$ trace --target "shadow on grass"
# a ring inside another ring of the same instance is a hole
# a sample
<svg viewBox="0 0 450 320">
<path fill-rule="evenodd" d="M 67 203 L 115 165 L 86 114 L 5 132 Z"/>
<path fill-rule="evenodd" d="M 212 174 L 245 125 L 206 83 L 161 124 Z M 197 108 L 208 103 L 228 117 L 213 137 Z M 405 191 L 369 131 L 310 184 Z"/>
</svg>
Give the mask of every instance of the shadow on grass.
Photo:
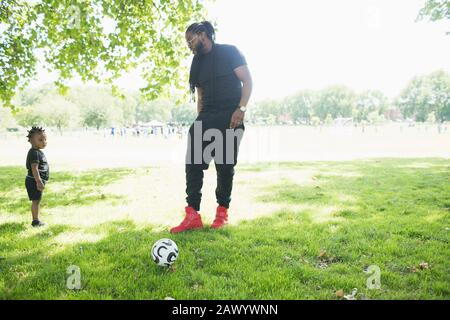
<svg viewBox="0 0 450 320">
<path fill-rule="evenodd" d="M 44 191 L 42 204 L 42 208 L 62 206 L 67 206 L 75 204 L 79 206 L 86 206 L 101 201 L 121 200 L 123 197 L 99 192 L 99 188 L 112 183 L 132 173 L 134 170 L 126 169 L 104 169 L 100 170 L 85 171 L 75 174 L 64 172 L 52 172 L 47 187 L 48 191 Z M 24 181 L 25 177 L 24 169 L 20 167 L 0 167 L 0 212 L 18 214 L 30 213 L 30 202 L 28 199 Z M 66 187 L 60 192 L 52 192 L 52 187 L 56 184 L 62 184 Z M 14 193 L 14 197 L 8 197 L 7 193 Z"/>
<path fill-rule="evenodd" d="M 430 160 L 433 165 L 427 168 L 404 168 L 405 161 L 368 162 L 353 163 L 351 169 L 361 175 L 353 177 L 337 175 L 350 169 L 342 170 L 338 163 L 320 165 L 321 174 L 312 186 L 297 185 L 292 181 L 277 182 L 260 190 L 266 195 L 258 200 L 268 203 L 286 203 L 288 210 L 275 212 L 272 216 L 244 222 L 215 231 L 209 229 L 172 235 L 165 231 L 157 231 L 151 226 L 141 227 L 128 220 L 110 222 L 82 232 L 97 232 L 102 235 L 99 239 L 62 245 L 55 239 L 61 234 L 73 230 L 65 226 L 52 226 L 31 232 L 27 238 L 23 237 L 24 229 L 20 224 L 10 223 L 0 227 L 3 239 L 0 264 L 0 297 L 8 299 L 59 299 L 163 299 L 168 296 L 177 299 L 335 299 L 335 291 L 342 289 L 348 294 L 355 287 L 369 299 L 448 299 L 450 294 L 447 274 L 448 254 L 448 213 L 445 206 L 448 200 L 446 166 L 445 162 Z M 150 259 L 150 248 L 155 241 L 166 236 L 172 239 L 179 245 L 180 255 L 173 269 L 160 269 Z M 341 220 L 315 223 L 313 210 L 296 210 L 296 205 L 308 204 L 317 206 L 333 204 L 344 196 L 353 199 L 333 214 Z M 80 267 L 82 279 L 82 290 L 74 291 L 66 288 L 67 268 L 72 264 Z M 381 268 L 381 290 L 366 289 L 367 274 L 363 270 L 374 264 Z M 431 268 L 412 272 L 410 268 L 426 261 Z M 292 165 L 289 170 L 301 169 Z"/>
<path fill-rule="evenodd" d="M 450 189 L 448 181 L 450 170 L 449 161 L 441 159 L 380 159 L 348 162 L 338 162 L 286 163 L 279 166 L 280 170 L 291 169 L 312 168 L 321 172 L 314 176 L 314 182 L 310 185 L 296 184 L 295 180 L 290 179 L 271 185 L 261 187 L 261 195 L 256 199 L 261 202 L 268 202 L 292 204 L 337 204 L 342 203 L 342 199 L 355 199 L 354 205 L 380 212 L 386 211 L 390 208 L 404 208 L 402 214 L 406 215 L 413 212 L 418 207 L 423 206 L 448 211 L 450 207 Z M 355 217 L 351 210 L 342 214 L 348 217 Z M 349 205 L 353 201 L 347 201 Z"/>
</svg>

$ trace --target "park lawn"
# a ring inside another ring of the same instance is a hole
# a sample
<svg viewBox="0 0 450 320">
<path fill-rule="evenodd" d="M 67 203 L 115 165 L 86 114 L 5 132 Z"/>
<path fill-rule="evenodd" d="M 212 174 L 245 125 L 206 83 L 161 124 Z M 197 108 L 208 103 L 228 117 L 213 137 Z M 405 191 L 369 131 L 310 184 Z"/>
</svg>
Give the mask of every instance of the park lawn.
<svg viewBox="0 0 450 320">
<path fill-rule="evenodd" d="M 248 196 L 248 201 L 276 208 L 271 214 L 246 220 L 217 231 L 209 229 L 172 235 L 159 225 L 138 224 L 131 219 L 116 219 L 93 225 L 54 224 L 50 222 L 46 227 L 35 229 L 30 227 L 29 205 L 23 185 L 24 171 L 22 167 L 0 167 L 0 299 L 162 299 L 169 297 L 176 299 L 337 299 L 335 291 L 342 290 L 348 295 L 354 287 L 358 289 L 357 299 L 450 299 L 449 209 L 450 205 L 449 161 L 444 159 L 375 159 L 343 162 L 313 162 L 266 164 L 238 167 L 237 174 L 261 175 L 279 170 L 290 174 L 257 187 L 257 193 Z M 82 210 L 99 203 L 107 206 L 132 205 L 126 197 L 95 191 L 102 187 L 130 176 L 136 169 L 105 169 L 74 174 L 67 172 L 52 172 L 51 183 L 64 184 L 63 192 L 52 191 L 50 183 L 43 200 L 43 213 L 53 208 L 69 208 L 76 206 Z M 158 268 L 150 259 L 150 248 L 155 241 L 168 236 L 178 244 L 180 255 L 172 269 Z M 66 288 L 67 268 L 72 265 L 80 266 L 82 287 L 79 291 Z M 367 289 L 366 282 L 369 275 L 364 272 L 369 265 L 377 265 L 381 270 L 381 289 Z M 308 183 L 299 183 L 295 178 L 304 170 L 315 172 Z M 61 241 L 66 235 L 83 234 L 79 241 Z M 102 216 L 108 213 L 101 211 L 90 214 Z"/>
</svg>

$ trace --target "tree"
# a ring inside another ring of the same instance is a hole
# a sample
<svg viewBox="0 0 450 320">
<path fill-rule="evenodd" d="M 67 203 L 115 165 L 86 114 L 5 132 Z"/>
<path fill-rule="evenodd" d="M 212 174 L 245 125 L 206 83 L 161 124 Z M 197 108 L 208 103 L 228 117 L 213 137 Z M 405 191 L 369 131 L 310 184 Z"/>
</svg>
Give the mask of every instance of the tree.
<svg viewBox="0 0 450 320">
<path fill-rule="evenodd" d="M 316 116 L 312 116 L 311 119 L 311 125 L 316 126 L 320 125 L 320 118 Z"/>
<path fill-rule="evenodd" d="M 426 122 L 432 124 L 436 123 L 436 117 L 434 112 L 430 112 L 427 117 L 427 118 Z"/>
<path fill-rule="evenodd" d="M 108 126 L 120 124 L 122 121 L 123 111 L 116 106 L 114 97 L 105 90 L 99 90 L 95 88 L 89 88 L 82 91 L 78 91 L 73 93 L 72 99 L 79 102 L 77 102 L 80 107 L 81 113 L 81 122 L 84 126 L 98 129 L 103 128 Z"/>
<path fill-rule="evenodd" d="M 256 119 L 264 122 L 270 124 L 276 123 L 276 119 L 286 111 L 286 104 L 282 101 L 267 99 L 268 100 L 263 100 L 257 103 L 254 108 L 250 108 L 252 113 L 252 117 Z"/>
<path fill-rule="evenodd" d="M 35 109 L 40 116 L 44 125 L 47 126 L 56 127 L 62 135 L 62 129 L 65 128 L 72 127 L 73 128 L 78 126 L 80 120 L 79 115 L 79 110 L 75 104 L 67 100 L 63 97 L 58 95 L 49 96 L 36 106 Z"/>
<path fill-rule="evenodd" d="M 16 122 L 9 108 L 4 108 L 4 107 L 0 105 L 0 129 L 15 127 L 16 126 Z"/>
<path fill-rule="evenodd" d="M 367 117 L 367 121 L 372 124 L 377 124 L 383 122 L 385 119 L 384 115 L 379 113 L 379 112 L 375 110 L 375 111 L 370 112 Z"/>
<path fill-rule="evenodd" d="M 17 110 L 15 118 L 20 125 L 26 127 L 37 126 L 35 125 L 50 127 L 56 127 L 61 134 L 63 128 L 71 127 L 76 128 L 79 124 L 79 108 L 73 103 L 61 96 L 55 93 L 51 93 L 39 99 L 35 104 L 31 105 L 20 106 Z"/>
<path fill-rule="evenodd" d="M 446 0 L 427 0 L 424 6 L 420 11 L 418 15 L 417 20 L 430 19 L 428 20 L 433 21 L 446 20 L 444 19 L 450 20 L 450 1 Z"/>
<path fill-rule="evenodd" d="M 314 102 L 313 107 L 314 114 L 318 116 L 322 121 L 326 118 L 328 114 L 334 119 L 338 117 L 351 117 L 355 102 L 355 95 L 353 91 L 348 88 L 344 86 L 331 86 L 319 92 Z"/>
<path fill-rule="evenodd" d="M 151 101 L 142 97 L 137 104 L 136 113 L 136 117 L 137 121 L 142 122 L 148 122 L 153 120 L 164 121 L 164 122 L 169 120 L 171 115 L 170 109 L 175 103 L 167 99 L 159 99 Z"/>
<path fill-rule="evenodd" d="M 122 94 L 122 97 L 116 98 L 116 102 L 115 103 L 120 110 L 122 110 L 122 118 L 119 124 L 123 125 L 124 126 L 131 126 L 135 124 L 136 122 L 136 111 L 138 103 L 138 102 L 140 98 L 138 95 L 134 94 Z"/>
<path fill-rule="evenodd" d="M 25 90 L 18 91 L 13 100 L 15 104 L 19 106 L 30 106 L 38 104 L 43 98 L 49 95 L 58 93 L 56 89 L 53 85 L 49 84 L 45 84 L 36 88 L 28 88 Z"/>
<path fill-rule="evenodd" d="M 429 101 L 430 109 L 435 112 L 436 118 L 441 122 L 450 120 L 450 75 L 443 70 L 439 70 L 430 74 L 427 79 L 429 88 Z"/>
<path fill-rule="evenodd" d="M 34 1 L 18 0 L 0 0 L 0 99 L 7 106 L 12 107 L 12 99 L 17 90 L 25 87 L 36 72 L 36 65 L 42 56 L 48 69 L 57 71 L 58 77 L 56 84 L 63 92 L 66 88 L 66 80 L 79 75 L 83 81 L 93 80 L 111 85 L 125 71 L 138 66 L 142 68 L 142 75 L 148 84 L 141 90 L 143 94 L 152 99 L 172 86 L 180 87 L 186 80 L 186 70 L 180 67 L 180 63 L 189 53 L 185 45 L 184 32 L 188 24 L 194 20 L 199 20 L 204 13 L 203 0 L 138 0 L 134 1 L 122 0 L 38 0 Z"/>
<path fill-rule="evenodd" d="M 112 123 L 111 118 L 111 113 L 107 110 L 109 109 L 101 108 L 95 108 L 91 107 L 85 110 L 84 109 L 83 118 L 83 124 L 87 127 L 95 128 L 98 130 L 107 126 Z"/>
<path fill-rule="evenodd" d="M 356 109 L 352 112 L 352 116 L 357 122 L 361 122 L 363 120 L 368 120 L 368 115 L 372 112 L 376 111 L 380 115 L 384 113 L 387 109 L 388 105 L 388 100 L 386 96 L 382 92 L 378 91 L 368 90 L 358 95 L 356 99 Z"/>
<path fill-rule="evenodd" d="M 313 91 L 302 91 L 297 94 L 289 97 L 284 100 L 285 109 L 288 113 L 292 115 L 292 120 L 295 122 L 310 122 L 315 95 Z"/>
<path fill-rule="evenodd" d="M 424 20 L 428 20 L 433 22 L 443 20 L 450 20 L 450 1 L 446 0 L 427 0 L 424 6 L 419 12 L 418 17 L 417 15 L 416 21 Z M 450 30 L 445 34 L 450 35 Z"/>
<path fill-rule="evenodd" d="M 448 121 L 450 118 L 450 75 L 444 71 L 440 70 L 427 75 L 415 77 L 409 82 L 407 86 L 396 100 L 396 104 L 401 111 L 404 117 L 413 118 L 417 121 L 424 122 L 430 112 L 435 112 L 436 118 L 440 121 Z"/>
<path fill-rule="evenodd" d="M 19 109 L 16 114 L 15 118 L 18 124 L 23 127 L 41 126 L 45 126 L 44 125 L 42 114 L 40 114 L 33 106 L 30 106 Z"/>
<path fill-rule="evenodd" d="M 195 107 L 188 105 L 180 105 L 182 106 L 177 106 L 171 109 L 171 121 L 178 123 L 187 125 L 188 124 L 192 123 L 195 119 L 197 114 L 196 111 Z"/>
</svg>

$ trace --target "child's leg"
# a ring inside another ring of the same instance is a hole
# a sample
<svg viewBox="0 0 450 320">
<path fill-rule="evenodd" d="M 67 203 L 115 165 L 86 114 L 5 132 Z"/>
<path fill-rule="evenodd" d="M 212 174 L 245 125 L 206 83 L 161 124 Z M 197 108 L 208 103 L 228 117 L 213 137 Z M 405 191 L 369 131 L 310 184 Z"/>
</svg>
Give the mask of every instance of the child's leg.
<svg viewBox="0 0 450 320">
<path fill-rule="evenodd" d="M 32 200 L 32 207 L 31 205 L 32 216 L 33 220 L 39 220 L 39 214 L 40 204 L 40 200 Z"/>
</svg>

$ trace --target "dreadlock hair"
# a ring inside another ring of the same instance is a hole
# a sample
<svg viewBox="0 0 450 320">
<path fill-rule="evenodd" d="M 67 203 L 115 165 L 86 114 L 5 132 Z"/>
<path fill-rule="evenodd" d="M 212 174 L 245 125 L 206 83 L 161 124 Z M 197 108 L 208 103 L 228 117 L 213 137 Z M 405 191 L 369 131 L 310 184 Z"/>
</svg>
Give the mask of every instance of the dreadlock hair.
<svg viewBox="0 0 450 320">
<path fill-rule="evenodd" d="M 186 33 L 190 32 L 195 34 L 199 34 L 205 32 L 208 38 L 213 44 L 214 47 L 215 41 L 215 31 L 213 25 L 208 21 L 201 22 L 192 24 L 187 28 Z M 198 75 L 199 69 L 198 61 L 198 57 L 194 57 L 193 65 L 192 65 L 189 78 L 190 90 L 191 101 L 195 101 L 195 85 L 196 79 Z M 213 60 L 214 62 L 214 57 Z"/>
<path fill-rule="evenodd" d="M 199 23 L 194 23 L 189 26 L 186 31 L 186 33 L 190 32 L 195 34 L 199 34 L 200 33 L 205 32 L 209 40 L 211 40 L 214 44 L 215 38 L 215 31 L 213 25 L 208 21 L 204 21 Z"/>
<path fill-rule="evenodd" d="M 31 130 L 27 130 L 28 132 L 28 134 L 27 136 L 29 143 L 31 139 L 35 134 L 40 133 L 45 133 L 45 129 L 41 128 L 43 127 L 32 126 Z"/>
</svg>

